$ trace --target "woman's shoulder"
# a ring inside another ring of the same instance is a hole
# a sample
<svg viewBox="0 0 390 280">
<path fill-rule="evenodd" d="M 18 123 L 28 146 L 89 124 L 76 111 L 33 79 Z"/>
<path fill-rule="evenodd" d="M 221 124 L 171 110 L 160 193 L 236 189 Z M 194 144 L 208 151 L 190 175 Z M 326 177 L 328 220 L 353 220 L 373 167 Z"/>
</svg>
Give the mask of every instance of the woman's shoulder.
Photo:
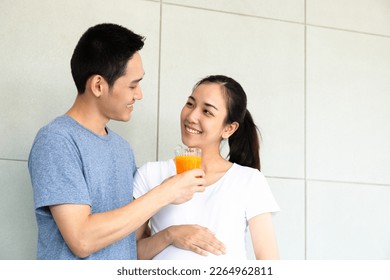
<svg viewBox="0 0 390 280">
<path fill-rule="evenodd" d="M 169 176 L 173 176 L 172 171 L 175 171 L 175 167 L 174 162 L 171 158 L 170 160 L 160 161 L 153 161 L 144 163 L 141 167 L 138 168 L 138 172 L 139 172 L 147 176 L 149 176 L 158 174 Z"/>
<path fill-rule="evenodd" d="M 234 171 L 235 172 L 241 175 L 248 176 L 248 175 L 255 176 L 264 176 L 261 171 L 258 170 L 258 169 L 246 166 L 240 165 L 236 163 L 234 163 L 232 168 Z"/>
<path fill-rule="evenodd" d="M 173 165 L 174 165 L 173 159 L 169 159 L 171 160 L 159 161 L 150 161 L 145 163 L 140 166 L 140 169 L 155 169 L 168 168 Z"/>
<path fill-rule="evenodd" d="M 134 197 L 138 197 L 142 195 L 151 189 L 160 184 L 167 178 L 170 177 L 176 173 L 175 166 L 173 160 L 169 160 L 167 161 L 161 161 L 147 162 L 137 169 L 134 179 Z"/>
<path fill-rule="evenodd" d="M 231 178 L 235 178 L 241 182 L 241 183 L 244 182 L 252 184 L 263 184 L 268 185 L 267 179 L 266 178 L 262 172 L 255 168 L 244 166 L 234 163 L 233 168 L 232 166 Z"/>
</svg>

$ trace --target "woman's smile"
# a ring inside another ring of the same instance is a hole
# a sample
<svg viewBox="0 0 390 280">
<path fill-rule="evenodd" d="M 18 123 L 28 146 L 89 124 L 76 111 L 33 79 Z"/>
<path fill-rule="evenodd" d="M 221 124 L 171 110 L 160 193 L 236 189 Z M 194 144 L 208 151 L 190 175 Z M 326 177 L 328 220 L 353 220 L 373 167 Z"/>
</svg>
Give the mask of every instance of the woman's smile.
<svg viewBox="0 0 390 280">
<path fill-rule="evenodd" d="M 201 131 L 188 126 L 189 125 L 184 125 L 187 132 L 191 134 L 199 134 L 203 133 Z"/>
</svg>

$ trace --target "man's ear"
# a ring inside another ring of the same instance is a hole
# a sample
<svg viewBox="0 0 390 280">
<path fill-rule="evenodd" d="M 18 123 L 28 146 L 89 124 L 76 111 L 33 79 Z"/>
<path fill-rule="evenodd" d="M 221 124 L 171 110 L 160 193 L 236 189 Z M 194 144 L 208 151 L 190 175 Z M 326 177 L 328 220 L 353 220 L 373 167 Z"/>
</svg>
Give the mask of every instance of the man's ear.
<svg viewBox="0 0 390 280">
<path fill-rule="evenodd" d="M 234 122 L 230 124 L 228 124 L 226 125 L 222 134 L 222 138 L 224 139 L 228 139 L 238 128 L 239 127 L 239 123 L 238 122 Z"/>
<path fill-rule="evenodd" d="M 87 82 L 87 86 L 95 97 L 99 98 L 104 93 L 105 89 L 107 86 L 107 84 L 104 78 L 100 75 L 94 75 L 90 77 Z"/>
</svg>

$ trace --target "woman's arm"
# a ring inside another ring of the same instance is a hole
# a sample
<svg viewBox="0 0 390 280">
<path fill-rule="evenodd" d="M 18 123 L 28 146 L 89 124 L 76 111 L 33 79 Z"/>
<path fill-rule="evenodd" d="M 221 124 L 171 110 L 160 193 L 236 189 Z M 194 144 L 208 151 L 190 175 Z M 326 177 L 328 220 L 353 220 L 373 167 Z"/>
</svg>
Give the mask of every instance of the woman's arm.
<svg viewBox="0 0 390 280">
<path fill-rule="evenodd" d="M 136 230 L 136 239 L 137 241 L 141 239 L 146 238 L 151 236 L 151 231 L 149 225 L 148 227 L 149 221 L 146 221 L 143 225 Z"/>
<path fill-rule="evenodd" d="M 204 227 L 197 225 L 179 225 L 169 227 L 159 232 L 152 236 L 146 238 L 142 238 L 137 241 L 137 251 L 139 260 L 146 259 L 151 259 L 170 245 L 173 245 L 179 248 L 192 251 L 200 255 L 207 256 L 209 252 L 216 255 L 220 255 L 225 253 L 224 245 L 220 242 L 210 230 Z"/>
<path fill-rule="evenodd" d="M 249 228 L 251 235 L 254 250 L 256 258 L 257 259 L 269 260 L 274 259 L 279 259 L 278 248 L 272 220 L 272 213 L 264 213 L 254 217 L 249 220 Z"/>
</svg>

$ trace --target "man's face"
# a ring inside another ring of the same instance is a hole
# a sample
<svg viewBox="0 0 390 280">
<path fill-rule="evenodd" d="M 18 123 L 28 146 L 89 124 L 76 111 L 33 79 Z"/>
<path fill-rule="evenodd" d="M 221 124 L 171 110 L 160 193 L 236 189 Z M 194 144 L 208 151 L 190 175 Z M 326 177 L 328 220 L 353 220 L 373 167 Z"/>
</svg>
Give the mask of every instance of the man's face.
<svg viewBox="0 0 390 280">
<path fill-rule="evenodd" d="M 135 101 L 143 98 L 140 83 L 144 75 L 144 70 L 140 54 L 137 51 L 128 62 L 126 68 L 126 73 L 115 81 L 112 87 L 102 97 L 100 104 L 100 110 L 104 117 L 105 117 L 109 120 L 128 121 L 131 119 L 131 113 L 133 109 Z"/>
</svg>

